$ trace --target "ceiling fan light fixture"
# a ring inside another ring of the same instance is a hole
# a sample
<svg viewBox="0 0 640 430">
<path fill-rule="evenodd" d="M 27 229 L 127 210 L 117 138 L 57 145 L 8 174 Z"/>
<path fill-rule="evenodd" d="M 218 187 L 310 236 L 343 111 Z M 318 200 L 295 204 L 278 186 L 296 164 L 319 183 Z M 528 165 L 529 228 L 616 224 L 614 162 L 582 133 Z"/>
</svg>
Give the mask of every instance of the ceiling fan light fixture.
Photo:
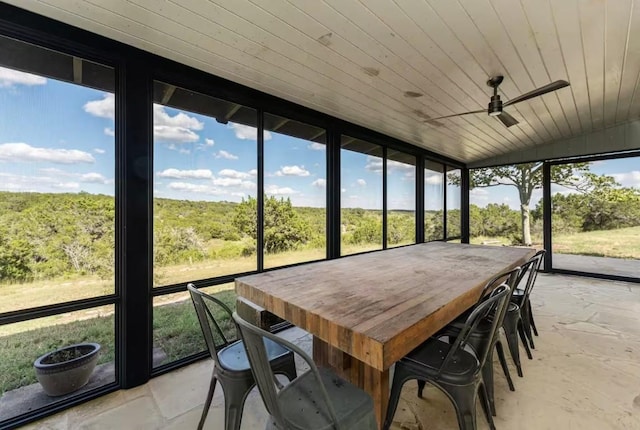
<svg viewBox="0 0 640 430">
<path fill-rule="evenodd" d="M 491 101 L 488 105 L 488 112 L 489 116 L 497 116 L 501 114 L 503 105 L 499 95 L 495 95 L 491 97 Z"/>
</svg>

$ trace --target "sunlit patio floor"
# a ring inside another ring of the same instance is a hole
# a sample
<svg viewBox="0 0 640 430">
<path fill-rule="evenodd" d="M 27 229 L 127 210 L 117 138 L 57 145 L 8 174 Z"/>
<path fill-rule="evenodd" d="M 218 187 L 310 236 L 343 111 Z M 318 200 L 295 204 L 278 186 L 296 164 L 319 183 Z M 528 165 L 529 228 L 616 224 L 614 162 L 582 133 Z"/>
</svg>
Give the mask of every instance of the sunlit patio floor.
<svg viewBox="0 0 640 430">
<path fill-rule="evenodd" d="M 524 378 L 519 378 L 511 367 L 517 391 L 510 393 L 499 365 L 495 362 L 496 398 L 497 412 L 496 423 L 497 429 L 595 429 L 640 429 L 640 285 L 545 274 L 539 276 L 532 298 L 539 333 L 533 360 L 528 360 L 523 352 Z M 138 388 L 116 392 L 28 426 L 39 429 L 196 429 L 209 383 L 211 362 L 204 361 L 159 377 Z M 416 382 L 409 382 L 405 386 L 392 428 L 410 430 L 457 429 L 453 407 L 445 396 L 433 387 L 425 390 L 425 399 L 416 398 Z M 254 388 L 245 405 L 242 429 L 263 429 L 266 413 L 258 392 Z M 205 428 L 210 429 L 223 429 L 223 395 L 217 391 Z M 310 336 L 299 329 L 290 329 L 281 334 L 311 350 Z M 478 406 L 478 429 L 489 428 Z"/>
</svg>

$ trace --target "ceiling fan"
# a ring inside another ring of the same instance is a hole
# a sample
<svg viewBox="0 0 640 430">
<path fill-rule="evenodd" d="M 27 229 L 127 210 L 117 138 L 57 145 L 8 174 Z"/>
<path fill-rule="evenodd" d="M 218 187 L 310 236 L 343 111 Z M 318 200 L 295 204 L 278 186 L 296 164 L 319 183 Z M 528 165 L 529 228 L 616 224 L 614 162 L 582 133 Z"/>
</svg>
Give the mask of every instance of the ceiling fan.
<svg viewBox="0 0 640 430">
<path fill-rule="evenodd" d="M 487 85 L 493 88 L 493 93 L 487 109 L 473 111 L 449 115 L 433 118 L 429 118 L 424 122 L 430 122 L 442 119 L 477 113 L 487 112 L 489 116 L 497 117 L 506 127 L 510 127 L 519 123 L 515 118 L 503 110 L 503 108 L 541 95 L 561 89 L 570 85 L 569 82 L 562 80 L 555 81 L 514 98 L 504 103 L 502 102 L 498 93 L 498 88 L 504 78 L 503 76 L 494 76 L 487 81 Z"/>
</svg>

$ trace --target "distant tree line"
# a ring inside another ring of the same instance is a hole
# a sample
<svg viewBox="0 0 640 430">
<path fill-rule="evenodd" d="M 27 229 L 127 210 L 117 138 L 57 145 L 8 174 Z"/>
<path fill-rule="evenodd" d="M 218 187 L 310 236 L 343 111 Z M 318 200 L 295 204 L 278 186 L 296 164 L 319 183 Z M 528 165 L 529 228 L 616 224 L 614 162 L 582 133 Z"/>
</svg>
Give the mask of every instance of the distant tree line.
<svg viewBox="0 0 640 430">
<path fill-rule="evenodd" d="M 0 282 L 15 282 L 81 275 L 93 275 L 108 279 L 113 276 L 115 240 L 115 202 L 112 196 L 83 193 L 71 194 L 18 193 L 0 192 Z M 257 199 L 249 197 L 239 203 L 154 199 L 154 263 L 160 267 L 216 259 L 245 257 L 255 254 L 257 237 Z M 556 193 L 552 198 L 554 232 L 565 233 L 622 228 L 640 225 L 640 189 L 621 186 L 608 176 L 600 176 L 587 172 L 583 187 L 576 186 L 578 192 L 568 194 Z M 266 253 L 276 253 L 308 248 L 324 248 L 326 239 L 326 212 L 324 208 L 293 207 L 291 200 L 265 196 L 263 239 Z M 513 243 L 522 243 L 522 214 L 504 204 L 490 204 L 485 207 L 470 206 L 470 236 L 501 237 L 511 238 Z M 358 245 L 382 242 L 382 211 L 345 208 L 341 211 L 342 243 Z M 389 211 L 386 241 L 391 245 L 415 242 L 415 217 L 413 211 Z M 425 211 L 425 240 L 443 239 L 442 211 Z M 448 210 L 447 214 L 448 236 L 459 234 L 460 210 Z M 541 230 L 542 207 L 540 202 L 531 212 L 533 230 Z"/>
</svg>

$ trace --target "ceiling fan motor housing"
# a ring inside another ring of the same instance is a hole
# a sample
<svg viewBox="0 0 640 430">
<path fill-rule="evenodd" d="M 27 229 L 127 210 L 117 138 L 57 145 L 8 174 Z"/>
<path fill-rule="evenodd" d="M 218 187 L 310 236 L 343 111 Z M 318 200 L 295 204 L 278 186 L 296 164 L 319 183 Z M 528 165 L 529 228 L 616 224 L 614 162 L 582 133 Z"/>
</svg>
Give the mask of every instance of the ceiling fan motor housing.
<svg viewBox="0 0 640 430">
<path fill-rule="evenodd" d="M 501 114 L 502 112 L 503 104 L 501 100 L 499 95 L 493 95 L 489 104 L 488 105 L 488 112 L 489 116 L 497 116 Z"/>
</svg>

